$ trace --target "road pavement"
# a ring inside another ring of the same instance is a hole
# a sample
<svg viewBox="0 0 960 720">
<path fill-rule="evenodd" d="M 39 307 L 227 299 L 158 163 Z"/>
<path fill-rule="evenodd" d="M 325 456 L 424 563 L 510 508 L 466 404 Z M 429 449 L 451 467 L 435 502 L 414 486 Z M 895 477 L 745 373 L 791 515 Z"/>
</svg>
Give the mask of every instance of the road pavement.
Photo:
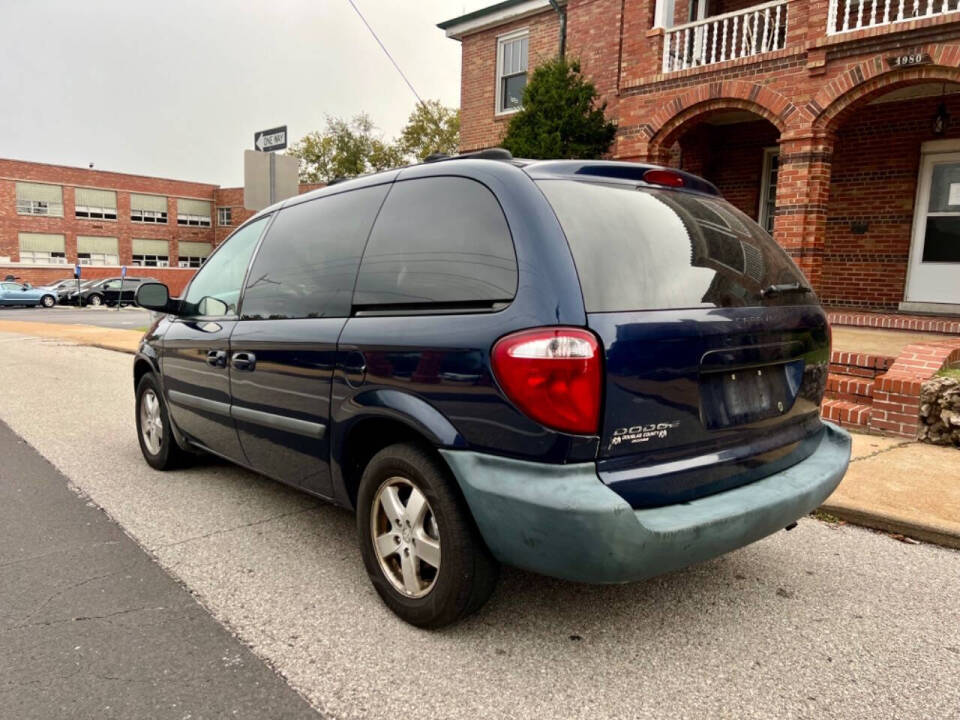
<svg viewBox="0 0 960 720">
<path fill-rule="evenodd" d="M 3 716 L 19 720 L 65 718 L 150 718 L 154 720 L 192 718 L 318 718 L 316 711 L 261 660 L 206 612 L 189 591 L 166 573 L 122 529 L 81 494 L 70 489 L 66 478 L 0 421 L 0 599 L 0 705 Z"/>
<path fill-rule="evenodd" d="M 12 320 L 16 321 L 91 325 L 109 328 L 129 329 L 146 328 L 151 324 L 150 312 L 139 308 L 127 307 L 121 309 L 101 307 L 82 307 L 57 306 L 49 309 L 40 307 L 20 308 L 0 308 L 0 320 Z"/>
<path fill-rule="evenodd" d="M 0 417 L 42 453 L 200 599 L 212 614 L 276 668 L 321 711 L 341 718 L 455 718 L 832 717 L 960 717 L 960 552 L 923 544 L 909 544 L 875 532 L 803 518 L 798 526 L 719 559 L 643 583 L 605 587 L 582 586 L 505 568 L 492 601 L 468 621 L 440 632 L 424 632 L 403 624 L 384 608 L 363 573 L 351 515 L 236 467 L 210 460 L 184 471 L 158 474 L 142 462 L 134 433 L 131 358 L 127 355 L 0 334 Z"/>
</svg>

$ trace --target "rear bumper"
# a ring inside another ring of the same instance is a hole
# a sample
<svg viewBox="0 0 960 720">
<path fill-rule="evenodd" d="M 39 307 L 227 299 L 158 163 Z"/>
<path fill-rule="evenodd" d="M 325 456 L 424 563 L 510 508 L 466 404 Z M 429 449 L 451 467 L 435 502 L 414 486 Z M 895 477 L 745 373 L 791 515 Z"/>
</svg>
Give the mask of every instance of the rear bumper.
<svg viewBox="0 0 960 720">
<path fill-rule="evenodd" d="M 555 577 L 589 583 L 612 583 L 640 580 L 715 557 L 770 535 L 818 507 L 837 487 L 849 464 L 851 440 L 847 432 L 826 422 L 818 444 L 811 455 L 796 465 L 744 486 L 685 503 L 656 508 L 636 510 L 599 480 L 594 463 L 555 465 L 528 462 L 467 451 L 441 450 L 456 478 L 488 547 L 501 562 Z"/>
</svg>

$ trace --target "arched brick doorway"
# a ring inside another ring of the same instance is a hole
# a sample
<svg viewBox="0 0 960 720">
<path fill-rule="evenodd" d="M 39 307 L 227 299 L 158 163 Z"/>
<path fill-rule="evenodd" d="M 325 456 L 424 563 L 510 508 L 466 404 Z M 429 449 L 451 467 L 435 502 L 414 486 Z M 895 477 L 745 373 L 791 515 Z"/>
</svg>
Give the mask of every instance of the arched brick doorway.
<svg viewBox="0 0 960 720">
<path fill-rule="evenodd" d="M 858 85 L 831 98 L 834 89 L 825 87 L 814 103 L 828 103 L 817 117 L 813 128 L 831 139 L 830 190 L 826 206 L 820 296 L 830 306 L 960 314 L 960 68 L 929 65 L 868 76 Z M 947 121 L 938 129 L 938 119 Z"/>
</svg>

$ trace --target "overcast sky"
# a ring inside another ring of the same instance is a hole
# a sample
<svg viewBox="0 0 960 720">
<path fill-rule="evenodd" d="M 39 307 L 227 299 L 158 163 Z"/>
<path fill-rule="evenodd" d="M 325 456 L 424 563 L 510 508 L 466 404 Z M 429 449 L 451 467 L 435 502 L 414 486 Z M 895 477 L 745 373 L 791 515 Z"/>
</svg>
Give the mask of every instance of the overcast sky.
<svg viewBox="0 0 960 720">
<path fill-rule="evenodd" d="M 242 150 L 252 148 L 254 131 L 287 123 L 291 140 L 324 126 L 325 115 L 348 117 L 365 110 L 388 138 L 399 133 L 416 100 L 346 0 L 0 0 L 0 157 L 85 167 L 91 161 L 100 169 L 242 186 Z M 459 104 L 460 46 L 435 27 L 438 22 L 492 4 L 495 0 L 354 0 L 424 99 L 436 98 L 453 107 Z"/>
</svg>

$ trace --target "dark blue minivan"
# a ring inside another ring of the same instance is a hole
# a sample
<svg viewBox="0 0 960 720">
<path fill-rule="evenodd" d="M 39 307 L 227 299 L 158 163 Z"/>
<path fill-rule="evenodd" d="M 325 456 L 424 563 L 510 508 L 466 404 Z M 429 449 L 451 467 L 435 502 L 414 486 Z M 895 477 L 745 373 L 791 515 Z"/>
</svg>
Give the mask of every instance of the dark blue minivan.
<svg viewBox="0 0 960 720">
<path fill-rule="evenodd" d="M 358 178 L 282 202 L 253 216 L 213 253 L 177 300 L 156 282 L 138 288 L 138 304 L 162 313 L 143 339 L 134 367 L 139 442 L 146 461 L 157 470 L 177 467 L 199 452 L 212 453 L 355 511 L 362 557 L 372 581 L 387 605 L 406 621 L 427 628 L 451 623 L 481 606 L 493 590 L 499 562 L 574 581 L 605 583 L 639 580 L 713 557 L 785 528 L 820 504 L 836 488 L 849 462 L 850 437 L 818 416 L 831 352 L 826 315 L 794 263 L 757 224 L 720 197 L 714 186 L 688 173 L 641 164 L 598 161 L 520 161 L 490 150 Z"/>
</svg>

